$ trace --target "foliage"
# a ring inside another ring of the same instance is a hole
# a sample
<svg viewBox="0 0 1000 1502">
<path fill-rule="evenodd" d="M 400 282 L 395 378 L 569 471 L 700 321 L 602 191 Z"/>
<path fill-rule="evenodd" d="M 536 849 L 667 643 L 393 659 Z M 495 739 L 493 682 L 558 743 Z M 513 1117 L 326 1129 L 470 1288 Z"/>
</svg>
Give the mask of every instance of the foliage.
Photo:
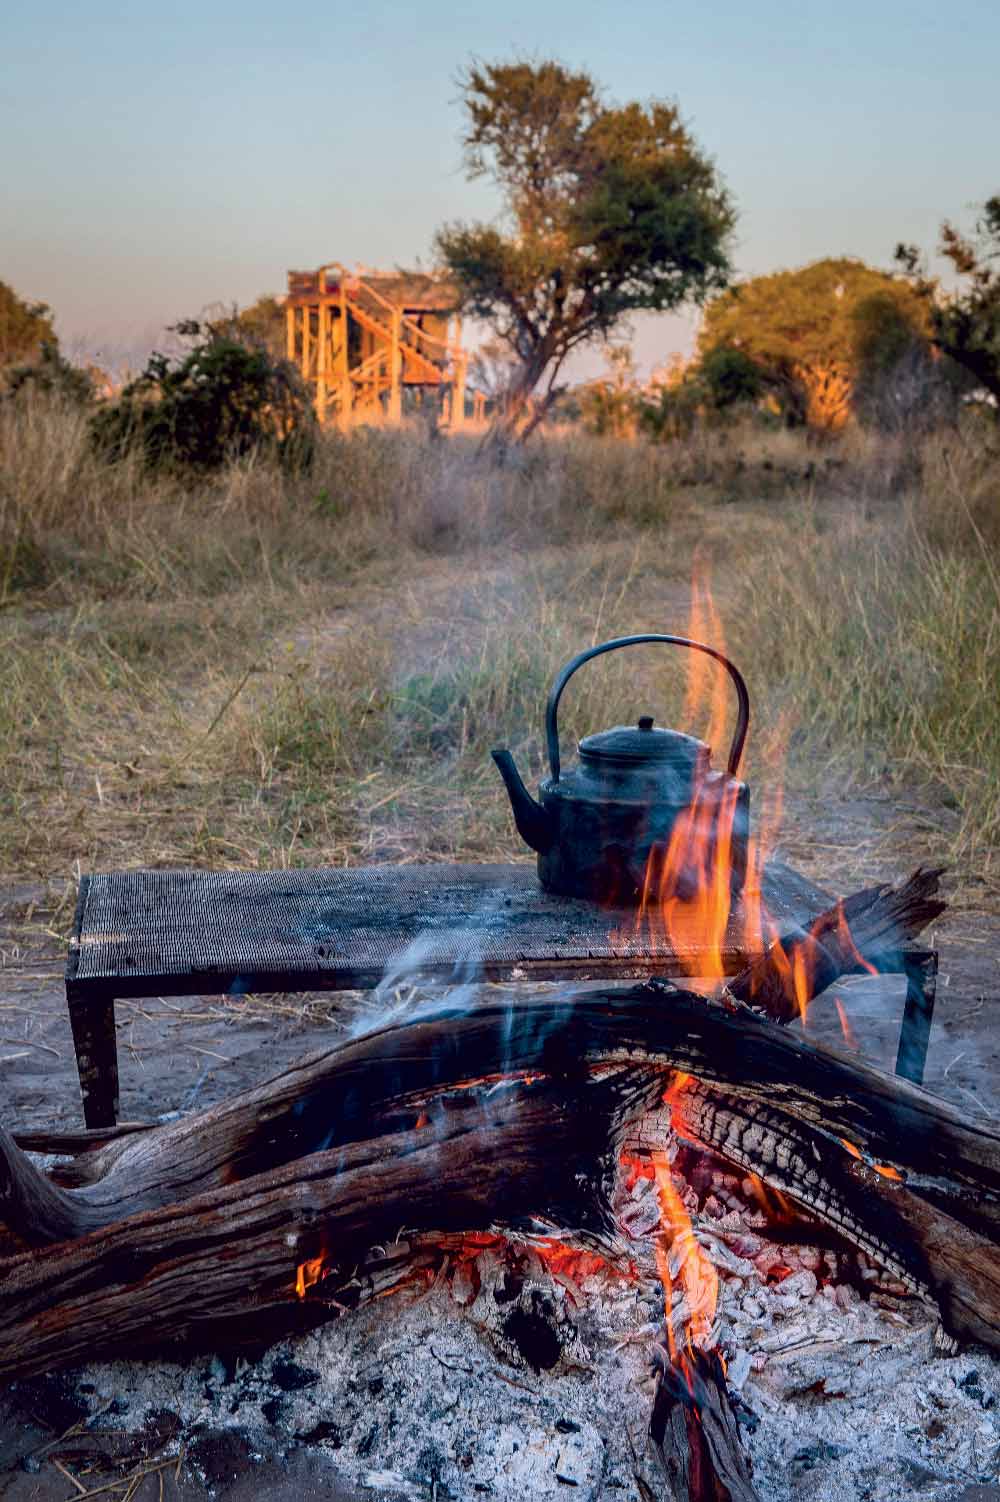
<svg viewBox="0 0 1000 1502">
<path fill-rule="evenodd" d="M 592 77 L 548 62 L 472 65 L 462 81 L 468 124 L 464 142 L 468 175 L 491 178 L 503 192 L 506 224 L 450 224 L 437 233 L 437 250 L 459 288 L 462 309 L 487 322 L 518 360 L 518 374 L 509 394 L 502 426 L 530 433 L 560 393 L 556 383 L 566 358 L 579 346 L 605 337 L 632 312 L 670 310 L 726 285 L 730 269 L 726 250 L 736 214 L 712 163 L 698 148 L 673 104 L 606 106 Z"/>
<path fill-rule="evenodd" d="M 4 375 L 5 394 L 10 398 L 22 398 L 36 392 L 59 398 L 72 404 L 87 406 L 95 399 L 94 380 L 90 372 L 69 362 L 60 353 L 56 344 L 47 340 L 41 344 L 38 359 L 34 362 L 11 367 Z"/>
<path fill-rule="evenodd" d="M 900 244 L 895 255 L 905 272 L 916 296 L 922 298 L 929 314 L 933 341 L 937 348 L 961 365 L 993 399 L 995 413 L 1000 421 L 1000 193 L 986 200 L 971 237 L 966 237 L 946 220 L 942 225 L 940 253 L 948 259 L 964 283 L 952 296 L 942 296 L 937 282 L 926 275 L 917 248 Z"/>
<path fill-rule="evenodd" d="M 941 356 L 921 331 L 917 331 L 896 298 L 878 291 L 857 304 L 851 315 L 854 328 L 855 372 L 851 405 L 863 425 L 887 432 L 926 432 L 957 419 L 960 395 L 965 385 L 960 366 Z"/>
<path fill-rule="evenodd" d="M 294 468 L 306 466 L 311 460 L 315 434 L 315 421 L 309 397 L 295 369 L 273 357 L 262 344 L 252 344 L 233 329 L 191 321 L 178 325 L 176 331 L 192 342 L 189 351 L 178 363 L 154 353 L 142 375 L 123 390 L 118 400 L 96 412 L 91 423 L 92 438 L 97 449 L 111 459 L 119 459 L 136 448 L 150 467 L 210 470 L 257 450 L 271 451 L 283 465 Z"/>
<path fill-rule="evenodd" d="M 631 352 L 627 346 L 615 346 L 608 349 L 606 356 L 609 372 L 605 379 L 590 382 L 576 393 L 579 417 L 586 431 L 596 436 L 628 439 L 635 436 L 642 400 Z"/>
<path fill-rule="evenodd" d="M 707 402 L 718 413 L 743 404 L 754 404 L 763 395 L 765 384 L 759 368 L 744 350 L 730 345 L 720 344 L 708 350 L 699 363 L 697 374 Z"/>
<path fill-rule="evenodd" d="M 209 321 L 208 326 L 212 331 L 267 350 L 273 359 L 279 361 L 285 359 L 287 343 L 285 306 L 272 294 L 261 294 L 253 303 L 241 310 L 235 309 Z"/>
<path fill-rule="evenodd" d="M 0 367 L 21 361 L 26 361 L 39 358 L 44 345 L 48 344 L 56 349 L 58 344 L 52 321 L 51 309 L 43 302 L 27 303 L 7 284 L 0 280 Z"/>
<path fill-rule="evenodd" d="M 757 366 L 761 382 L 774 393 L 788 421 L 796 425 L 811 420 L 819 426 L 837 426 L 844 411 L 844 395 L 857 373 L 859 328 L 867 339 L 869 359 L 879 322 L 858 317 L 859 307 L 877 296 L 897 309 L 897 326 L 905 323 L 912 339 L 926 339 L 928 321 L 925 300 L 906 282 L 854 259 L 824 259 L 799 269 L 753 278 L 722 293 L 706 307 L 698 344 L 703 362 L 720 347 L 739 350 Z"/>
</svg>

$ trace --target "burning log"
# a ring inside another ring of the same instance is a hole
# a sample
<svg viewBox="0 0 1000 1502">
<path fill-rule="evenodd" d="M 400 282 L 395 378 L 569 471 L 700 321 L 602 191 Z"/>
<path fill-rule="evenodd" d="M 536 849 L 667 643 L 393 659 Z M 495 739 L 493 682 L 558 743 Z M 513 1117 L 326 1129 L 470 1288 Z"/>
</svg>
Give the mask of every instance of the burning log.
<svg viewBox="0 0 1000 1502">
<path fill-rule="evenodd" d="M 651 1437 L 665 1469 L 675 1502 L 759 1502 L 759 1496 L 752 1483 L 720 1357 L 713 1351 L 707 1352 L 689 1345 L 672 1357 L 663 1348 L 657 1347 L 656 1385 L 649 1428 Z"/>
<path fill-rule="evenodd" d="M 273 1171 L 0 1263 L 0 1382 L 30 1376 L 89 1358 L 195 1344 L 233 1347 L 307 1328 L 331 1315 L 327 1304 L 302 1295 L 328 1271 L 346 1279 L 374 1242 L 392 1243 L 402 1228 L 468 1231 L 547 1215 L 559 1222 L 599 1231 L 606 1222 L 604 1183 L 614 1172 L 626 1120 L 651 1099 L 650 1079 L 620 1071 L 609 1080 L 582 1082 L 570 1093 L 546 1083 L 503 1092 L 487 1104 L 470 1092 L 450 1105 L 437 1125 L 314 1153 Z"/>
<path fill-rule="evenodd" d="M 481 1226 L 515 1213 L 543 1213 L 553 1197 L 549 1178 L 571 1140 L 578 1171 L 592 1180 L 609 1137 L 588 1129 L 595 1069 L 626 1065 L 643 1073 L 655 1096 L 661 1091 L 664 1071 L 680 1067 L 695 1077 L 673 1096 L 679 1128 L 791 1197 L 918 1289 L 937 1297 L 952 1331 L 1000 1348 L 1000 1265 L 995 1207 L 1000 1200 L 1000 1136 L 991 1128 L 966 1124 L 950 1107 L 912 1086 L 832 1052 L 815 1048 L 744 1010 L 730 1012 L 687 993 L 643 988 L 625 993 L 593 993 L 563 1002 L 539 997 L 518 1007 L 514 1029 L 508 1008 L 493 1006 L 391 1029 L 310 1061 L 250 1095 L 266 1129 L 260 1151 L 280 1133 L 297 1130 L 299 1157 L 223 1187 L 198 1188 L 194 1197 L 116 1219 L 107 1210 L 129 1203 L 122 1180 L 102 1204 L 86 1197 L 101 1186 L 71 1192 L 56 1190 L 5 1140 L 6 1203 L 37 1243 L 80 1214 L 106 1222 L 40 1253 L 0 1263 L 0 1336 L 27 1314 L 22 1298 L 48 1268 L 60 1270 L 30 1301 L 30 1312 L 66 1330 L 61 1314 L 71 1281 L 87 1290 L 88 1308 L 103 1307 L 102 1339 L 110 1339 L 126 1306 L 138 1309 L 129 1339 L 151 1339 L 173 1327 L 159 1299 L 146 1297 L 162 1275 L 185 1306 L 201 1309 L 207 1322 L 233 1298 L 233 1280 L 219 1270 L 209 1276 L 200 1257 L 184 1262 L 184 1247 L 202 1247 L 205 1213 L 220 1227 L 215 1242 L 244 1282 L 260 1277 L 235 1254 L 243 1225 L 251 1245 L 263 1225 L 265 1264 L 274 1273 L 277 1248 L 307 1225 L 335 1245 L 344 1238 L 335 1213 L 351 1167 L 353 1255 L 400 1224 L 415 1225 L 422 1202 L 426 1227 Z M 452 1157 L 435 1192 L 419 1189 L 419 1159 L 398 1151 L 389 1196 L 377 1169 L 378 1143 L 364 1144 L 361 1121 L 397 1127 L 396 1142 L 424 1147 L 417 1102 L 445 1093 L 448 1085 L 512 1074 L 523 1079 L 529 1064 L 560 1097 L 565 1118 L 557 1134 L 536 1118 L 532 1135 L 514 1104 L 529 1086 L 511 1091 L 512 1147 L 492 1125 L 478 1145 L 492 1167 L 483 1175 L 477 1158 Z M 191 1142 L 204 1144 L 204 1162 L 248 1162 L 218 1153 L 218 1140 L 232 1144 L 231 1123 L 220 1106 L 196 1119 Z M 130 1154 L 143 1144 L 155 1164 L 158 1130 L 128 1145 Z M 313 1152 L 303 1157 L 305 1122 L 311 1122 Z M 110 1279 L 110 1305 L 100 1306 L 99 1290 Z M 524 1198 L 510 1195 L 509 1182 L 525 1184 Z M 62 1344 L 60 1359 L 72 1360 L 72 1347 Z M 319 1139 L 319 1099 L 326 1102 Z M 198 1184 L 189 1162 L 185 1180 Z"/>
<path fill-rule="evenodd" d="M 542 1070 L 577 1073 L 599 1063 L 643 1059 L 651 1066 L 679 1069 L 721 1086 L 740 1089 L 782 1082 L 795 1066 L 748 1059 L 744 1050 L 777 1047 L 778 1032 L 752 1028 L 750 1017 L 718 1058 L 720 1018 L 699 994 L 655 986 L 568 998 L 532 997 L 458 1014 L 444 1009 L 431 1020 L 375 1032 L 353 1044 L 308 1056 L 280 1075 L 209 1110 L 89 1152 L 77 1164 L 82 1187 L 66 1193 L 43 1181 L 0 1128 L 0 1219 L 34 1245 L 81 1234 L 139 1211 L 155 1208 L 294 1160 L 323 1146 L 378 1135 L 392 1108 L 471 1080 Z M 752 995 L 755 1011 L 771 1011 L 782 1022 L 794 1014 L 798 990 L 816 994 L 838 975 L 865 965 L 856 943 L 842 936 L 848 908 L 882 951 L 911 939 L 943 906 L 935 897 L 938 872 L 919 872 L 899 889 L 876 887 L 834 906 L 796 940 L 776 945 L 732 981 L 724 994 L 734 1003 Z M 887 1078 L 874 1070 L 869 1078 L 856 1077 L 851 1098 L 862 1118 L 847 1117 L 842 1130 L 862 1150 L 891 1158 L 892 1145 L 876 1132 L 868 1141 L 866 1094 Z M 884 1106 L 871 1111 L 871 1125 L 880 1122 Z M 951 1155 L 938 1161 L 946 1180 Z M 814 1120 L 829 1120 L 824 1102 Z M 904 1087 L 892 1081 L 893 1100 Z"/>
<path fill-rule="evenodd" d="M 822 913 L 798 939 L 775 942 L 727 986 L 731 996 L 754 1006 L 779 1023 L 792 1021 L 805 1011 L 809 1001 L 842 976 L 859 971 L 876 972 L 879 958 L 898 951 L 904 941 L 917 935 L 944 911 L 946 904 L 937 896 L 941 869 L 920 869 L 897 889 L 885 884 L 861 890 Z"/>
</svg>

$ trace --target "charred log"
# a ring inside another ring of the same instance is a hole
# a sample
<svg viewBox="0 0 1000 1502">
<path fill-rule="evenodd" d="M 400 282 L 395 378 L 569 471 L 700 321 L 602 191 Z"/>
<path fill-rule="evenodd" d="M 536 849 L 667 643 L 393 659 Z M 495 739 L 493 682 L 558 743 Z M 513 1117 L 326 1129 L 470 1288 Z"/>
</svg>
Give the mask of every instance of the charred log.
<svg viewBox="0 0 1000 1502">
<path fill-rule="evenodd" d="M 331 1315 L 321 1300 L 303 1299 L 300 1269 L 321 1259 L 335 1286 L 347 1280 L 374 1242 L 394 1243 L 401 1229 L 484 1230 L 497 1221 L 513 1226 L 539 1215 L 598 1234 L 607 1221 L 606 1198 L 627 1119 L 650 1100 L 650 1081 L 621 1073 L 611 1081 L 581 1083 L 571 1096 L 544 1083 L 495 1093 L 489 1098 L 467 1091 L 427 1127 L 315 1154 L 253 1179 L 118 1222 L 86 1235 L 0 1262 L 0 1381 L 34 1375 L 89 1358 L 181 1347 L 231 1346 L 299 1331 Z"/>
<path fill-rule="evenodd" d="M 1000 1135 L 990 1127 L 966 1124 L 950 1107 L 920 1089 L 827 1050 L 818 1049 L 742 1008 L 732 1012 L 690 995 L 645 988 L 627 993 L 592 993 L 562 1002 L 538 997 L 511 1011 L 495 1006 L 391 1029 L 309 1062 L 250 1095 L 269 1131 L 303 1131 L 311 1113 L 314 1153 L 166 1209 L 155 1207 L 103 1230 L 87 1223 L 130 1201 L 118 1158 L 113 1191 L 102 1204 L 88 1197 L 102 1185 L 74 1192 L 56 1190 L 6 1141 L 3 1159 L 7 1215 L 39 1244 L 57 1234 L 81 1237 L 55 1257 L 99 1261 L 107 1237 L 123 1257 L 133 1235 L 142 1244 L 150 1216 L 166 1227 L 156 1252 L 168 1261 L 197 1225 L 201 1204 L 223 1194 L 232 1227 L 245 1204 L 260 1203 L 304 1173 L 312 1186 L 327 1175 L 314 1224 L 335 1204 L 341 1164 L 354 1163 L 363 1123 L 393 1122 L 404 1140 L 420 1141 L 416 1113 L 454 1083 L 542 1073 L 578 1126 L 575 1162 L 589 1173 L 607 1144 L 586 1131 L 595 1071 L 621 1065 L 644 1072 L 653 1097 L 662 1090 L 664 1070 L 681 1069 L 698 1079 L 675 1097 L 678 1125 L 695 1139 L 784 1192 L 921 1292 L 937 1298 L 952 1331 L 1000 1349 L 1000 1263 L 994 1217 L 1000 1198 Z M 193 1144 L 202 1143 L 205 1162 L 223 1161 L 215 1131 L 231 1143 L 231 1114 L 248 1110 L 246 1099 L 193 1118 Z M 501 1176 L 470 1179 L 468 1229 L 505 1214 Z M 529 1209 L 541 1214 L 551 1197 L 546 1180 L 562 1149 L 542 1134 L 530 1146 L 537 1197 Z M 172 1129 L 159 1129 L 128 1145 L 147 1149 L 146 1173 L 155 1169 L 158 1140 L 173 1143 Z M 401 1223 L 415 1224 L 404 1193 L 408 1167 L 399 1166 L 393 1208 Z M 363 1240 L 376 1241 L 382 1233 L 375 1180 Z M 0 1265 L 0 1298 L 6 1299 L 18 1261 Z M 161 1161 L 164 1179 L 177 1169 L 169 1155 Z M 319 1098 L 327 1103 L 322 1121 L 315 1115 Z M 228 1282 L 214 1296 L 228 1297 Z"/>
<path fill-rule="evenodd" d="M 0 1129 L 0 1218 L 38 1245 L 89 1230 L 283 1164 L 317 1150 L 378 1134 L 397 1105 L 473 1079 L 544 1070 L 558 1077 L 577 1075 L 598 1064 L 642 1060 L 653 1067 L 682 1069 L 717 1085 L 740 1090 L 783 1088 L 813 1051 L 787 1059 L 778 1030 L 756 1024 L 756 1016 L 726 1017 L 697 994 L 655 986 L 557 999 L 533 997 L 461 1013 L 444 1010 L 428 1021 L 377 1031 L 356 1043 L 310 1056 L 273 1079 L 196 1116 L 112 1142 L 80 1159 L 80 1174 L 92 1182 L 69 1192 L 31 1183 L 31 1166 Z M 908 1131 L 923 1121 L 918 1145 L 931 1155 L 926 1171 L 951 1181 L 955 1159 L 945 1130 L 942 1152 L 933 1152 L 938 1126 L 926 1118 L 931 1098 L 922 1094 L 916 1122 L 901 1082 L 892 1081 L 885 1101 L 886 1076 L 841 1062 L 830 1078 L 830 1056 L 820 1056 L 816 1103 L 799 1102 L 819 1125 L 829 1117 L 824 1095 L 848 1095 L 842 1130 L 860 1148 L 890 1159 L 897 1124 Z M 835 906 L 789 947 L 822 948 L 822 957 L 808 970 L 814 995 L 839 974 L 859 967 L 859 950 L 844 932 L 843 914 L 849 910 L 865 943 L 902 943 L 938 912 L 937 873 L 918 873 L 899 889 L 879 887 Z M 741 1000 L 745 994 L 786 1020 L 788 945 L 784 954 L 771 953 L 734 980 L 727 994 Z M 869 1111 L 864 1098 L 877 1080 L 876 1099 Z M 985 1188 L 975 1171 L 967 1182 Z"/>
<path fill-rule="evenodd" d="M 773 946 L 731 981 L 728 990 L 735 999 L 745 1001 L 778 1022 L 790 1022 L 800 1015 L 800 1002 L 791 979 L 794 971 L 808 976 L 811 996 L 818 995 L 840 977 L 876 967 L 880 959 L 896 954 L 945 910 L 946 904 L 938 895 L 941 868 L 919 869 L 897 889 L 885 883 L 853 894 L 819 915 L 807 931 Z"/>
<path fill-rule="evenodd" d="M 665 1470 L 675 1502 L 759 1502 L 727 1389 L 724 1370 L 718 1355 L 689 1345 L 672 1357 L 658 1348 L 655 1390 L 649 1432 Z"/>
</svg>

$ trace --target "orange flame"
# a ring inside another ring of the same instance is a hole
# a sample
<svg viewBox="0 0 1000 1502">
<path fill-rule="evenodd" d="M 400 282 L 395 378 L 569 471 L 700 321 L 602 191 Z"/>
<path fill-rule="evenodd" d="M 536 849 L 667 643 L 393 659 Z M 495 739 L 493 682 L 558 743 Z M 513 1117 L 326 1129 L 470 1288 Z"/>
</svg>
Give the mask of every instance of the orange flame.
<svg viewBox="0 0 1000 1502">
<path fill-rule="evenodd" d="M 668 1160 L 663 1154 L 653 1154 L 652 1159 L 659 1198 L 663 1236 L 657 1243 L 658 1268 L 664 1289 L 667 1336 L 671 1359 L 676 1361 L 686 1348 L 708 1344 L 713 1326 L 718 1298 L 718 1275 L 713 1264 L 697 1240 L 689 1213 L 674 1183 Z M 681 1348 L 677 1345 L 674 1322 L 671 1318 L 675 1289 L 680 1291 L 684 1308 L 682 1324 L 684 1338 Z M 691 1076 L 678 1074 L 663 1098 L 672 1107 L 678 1106 Z"/>
<path fill-rule="evenodd" d="M 323 1275 L 325 1263 L 324 1258 L 321 1254 L 320 1256 L 298 1265 L 296 1274 L 295 1291 L 298 1298 L 305 1299 L 308 1288 L 319 1282 Z"/>
<path fill-rule="evenodd" d="M 894 1182 L 905 1183 L 905 1176 L 891 1165 L 878 1163 L 866 1158 L 858 1148 L 847 1139 L 839 1138 L 841 1144 L 849 1154 L 853 1158 L 864 1163 L 882 1177 Z"/>
<path fill-rule="evenodd" d="M 845 1007 L 841 999 L 837 997 L 834 1001 L 844 1038 L 847 1045 L 852 1051 L 859 1051 L 859 1045 Z"/>
</svg>

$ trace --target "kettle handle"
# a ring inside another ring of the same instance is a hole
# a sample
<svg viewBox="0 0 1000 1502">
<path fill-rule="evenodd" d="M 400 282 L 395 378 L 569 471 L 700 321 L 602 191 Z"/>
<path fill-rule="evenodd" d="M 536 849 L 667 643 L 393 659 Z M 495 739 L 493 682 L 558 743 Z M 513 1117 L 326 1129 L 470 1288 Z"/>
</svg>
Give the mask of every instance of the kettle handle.
<svg viewBox="0 0 1000 1502">
<path fill-rule="evenodd" d="M 546 734 L 548 755 L 553 781 L 559 782 L 561 765 L 557 721 L 557 711 L 561 696 L 571 676 L 586 662 L 598 656 L 626 646 L 647 643 L 661 643 L 682 646 L 707 654 L 725 667 L 734 683 L 738 701 L 737 722 L 728 757 L 727 770 L 730 776 L 736 775 L 741 759 L 749 724 L 749 697 L 745 681 L 736 666 L 718 650 L 701 642 L 675 635 L 648 633 L 613 639 L 586 650 L 575 657 L 563 667 L 552 686 L 546 706 Z"/>
</svg>

